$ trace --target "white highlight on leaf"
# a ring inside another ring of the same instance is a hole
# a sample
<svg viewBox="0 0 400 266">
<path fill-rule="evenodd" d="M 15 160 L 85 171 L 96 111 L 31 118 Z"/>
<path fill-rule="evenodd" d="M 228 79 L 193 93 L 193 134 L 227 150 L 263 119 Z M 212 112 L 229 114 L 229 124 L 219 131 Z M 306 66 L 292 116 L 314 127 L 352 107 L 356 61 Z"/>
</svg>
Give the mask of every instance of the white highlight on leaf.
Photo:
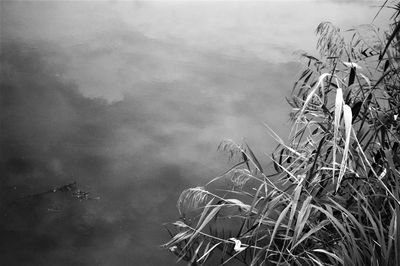
<svg viewBox="0 0 400 266">
<path fill-rule="evenodd" d="M 356 63 L 352 62 L 343 62 L 343 63 L 345 66 L 353 68 L 353 67 L 357 69 L 361 69 L 363 68 Z"/>
<path fill-rule="evenodd" d="M 229 238 L 229 240 L 230 240 L 234 242 L 235 242 L 234 251 L 239 252 L 240 252 L 246 249 L 246 247 L 243 247 L 241 241 L 235 238 Z"/>
<path fill-rule="evenodd" d="M 344 176 L 347 166 L 347 160 L 349 156 L 348 155 L 349 151 L 350 137 L 352 126 L 352 112 L 350 106 L 349 106 L 345 104 L 343 108 L 344 119 L 345 129 L 345 145 L 343 153 L 343 156 L 340 169 L 336 191 L 338 190 L 343 176 Z"/>
<path fill-rule="evenodd" d="M 385 176 L 387 172 L 386 168 L 384 168 L 384 169 L 378 178 L 380 180 L 382 180 Z"/>
</svg>

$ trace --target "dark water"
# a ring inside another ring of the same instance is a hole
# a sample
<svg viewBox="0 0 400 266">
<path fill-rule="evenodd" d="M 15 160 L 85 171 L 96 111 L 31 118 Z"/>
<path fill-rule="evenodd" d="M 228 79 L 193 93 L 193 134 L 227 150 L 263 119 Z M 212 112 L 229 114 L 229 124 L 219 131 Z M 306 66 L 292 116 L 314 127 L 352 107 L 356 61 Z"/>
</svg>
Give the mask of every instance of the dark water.
<svg viewBox="0 0 400 266">
<path fill-rule="evenodd" d="M 260 123 L 266 122 L 284 137 L 287 133 L 288 106 L 284 103 L 299 68 L 290 56 L 296 33 L 285 30 L 289 25 L 300 31 L 309 30 L 311 36 L 318 16 L 310 17 L 301 28 L 294 23 L 276 21 L 278 17 L 265 18 L 257 6 L 234 6 L 214 3 L 177 6 L 141 2 L 118 4 L 112 2 L 12 3 L 1 2 L 1 103 L 0 211 L 0 264 L 5 265 L 174 265 L 175 257 L 158 247 L 169 238 L 162 224 L 179 218 L 174 205 L 182 189 L 200 185 L 229 167 L 226 157 L 215 150 L 222 139 L 231 138 L 239 142 L 244 137 L 266 164 L 269 159 L 262 153 L 271 151 L 275 145 Z M 263 33 L 253 27 L 267 21 L 280 29 L 281 35 Z M 216 11 L 219 15 L 226 7 L 228 15 L 208 21 Z M 309 41 L 299 36 L 298 44 L 302 49 Z M 338 10 L 355 6 L 330 3 Z M 289 14 L 297 9 L 291 5 L 284 6 Z M 199 7 L 203 8 L 198 17 L 193 17 Z M 268 8 L 282 9 L 270 4 Z M 250 19 L 253 11 L 257 19 Z"/>
</svg>

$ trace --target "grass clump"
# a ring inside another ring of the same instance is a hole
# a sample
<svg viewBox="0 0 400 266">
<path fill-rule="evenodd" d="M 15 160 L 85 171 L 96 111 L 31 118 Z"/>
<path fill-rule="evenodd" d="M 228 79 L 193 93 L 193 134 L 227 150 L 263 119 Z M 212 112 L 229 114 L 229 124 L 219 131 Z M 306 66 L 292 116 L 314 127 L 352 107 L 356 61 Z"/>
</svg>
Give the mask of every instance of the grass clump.
<svg viewBox="0 0 400 266">
<path fill-rule="evenodd" d="M 349 37 L 344 36 L 338 28 L 327 22 L 321 23 L 316 30 L 319 39 L 317 44 L 320 54 L 318 58 L 305 53 L 301 55 L 305 60 L 304 70 L 295 83 L 289 103 L 292 107 L 291 119 L 292 125 L 289 140 L 286 144 L 267 126 L 265 127 L 279 143 L 272 155 L 273 173 L 267 174 L 247 143 L 240 145 L 228 140 L 220 144 L 220 149 L 226 151 L 236 164 L 223 175 L 214 179 L 204 187 L 192 188 L 184 191 L 178 201 L 178 208 L 182 218 L 168 227 L 172 239 L 163 246 L 191 265 L 204 265 L 211 259 L 218 259 L 220 265 L 228 264 L 234 260 L 247 265 L 400 265 L 400 68 L 400 25 L 399 21 L 400 5 L 396 4 L 388 32 L 381 32 L 371 25 L 358 27 L 346 32 Z M 232 185 L 222 196 L 209 190 L 210 183 L 228 176 Z"/>
</svg>

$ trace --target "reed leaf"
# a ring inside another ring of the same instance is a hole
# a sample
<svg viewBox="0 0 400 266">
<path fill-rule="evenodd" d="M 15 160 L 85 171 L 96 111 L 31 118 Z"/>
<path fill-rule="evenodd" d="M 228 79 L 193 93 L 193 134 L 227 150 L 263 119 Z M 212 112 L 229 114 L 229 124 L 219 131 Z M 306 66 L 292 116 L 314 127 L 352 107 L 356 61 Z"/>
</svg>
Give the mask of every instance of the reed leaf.
<svg viewBox="0 0 400 266">
<path fill-rule="evenodd" d="M 345 144 L 344 148 L 342 161 L 340 165 L 340 170 L 337 184 L 336 191 L 338 190 L 341 183 L 341 181 L 345 173 L 347 166 L 348 153 L 349 153 L 350 138 L 352 126 L 351 122 L 352 120 L 352 113 L 351 109 L 348 105 L 344 105 L 343 110 L 345 129 Z"/>
</svg>

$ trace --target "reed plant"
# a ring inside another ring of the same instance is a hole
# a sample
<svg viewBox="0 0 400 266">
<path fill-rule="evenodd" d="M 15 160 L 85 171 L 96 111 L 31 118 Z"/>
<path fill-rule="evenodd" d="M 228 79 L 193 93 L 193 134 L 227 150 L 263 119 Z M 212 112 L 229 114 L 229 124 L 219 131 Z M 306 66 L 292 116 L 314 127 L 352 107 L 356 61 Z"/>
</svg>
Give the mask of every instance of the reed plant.
<svg viewBox="0 0 400 266">
<path fill-rule="evenodd" d="M 252 150 L 246 143 L 238 144 L 230 140 L 222 142 L 219 149 L 227 152 L 234 165 L 225 173 L 202 187 L 190 188 L 182 192 L 177 205 L 180 215 L 180 220 L 167 226 L 172 238 L 163 246 L 191 265 L 206 265 L 212 259 L 222 265 L 227 265 L 234 261 L 249 265 L 400 265 L 400 74 L 400 25 L 399 20 L 400 4 L 395 4 L 389 27 L 386 31 L 381 31 L 372 25 L 356 27 L 343 33 L 331 23 L 323 22 L 317 28 L 319 57 L 302 52 L 304 68 L 294 85 L 289 103 L 293 109 L 290 115 L 291 129 L 289 140 L 285 142 L 266 124 L 266 129 L 279 144 L 270 156 L 273 166 L 266 172 Z M 230 186 L 223 191 L 213 191 L 210 187 L 221 179 L 228 179 Z"/>
</svg>

